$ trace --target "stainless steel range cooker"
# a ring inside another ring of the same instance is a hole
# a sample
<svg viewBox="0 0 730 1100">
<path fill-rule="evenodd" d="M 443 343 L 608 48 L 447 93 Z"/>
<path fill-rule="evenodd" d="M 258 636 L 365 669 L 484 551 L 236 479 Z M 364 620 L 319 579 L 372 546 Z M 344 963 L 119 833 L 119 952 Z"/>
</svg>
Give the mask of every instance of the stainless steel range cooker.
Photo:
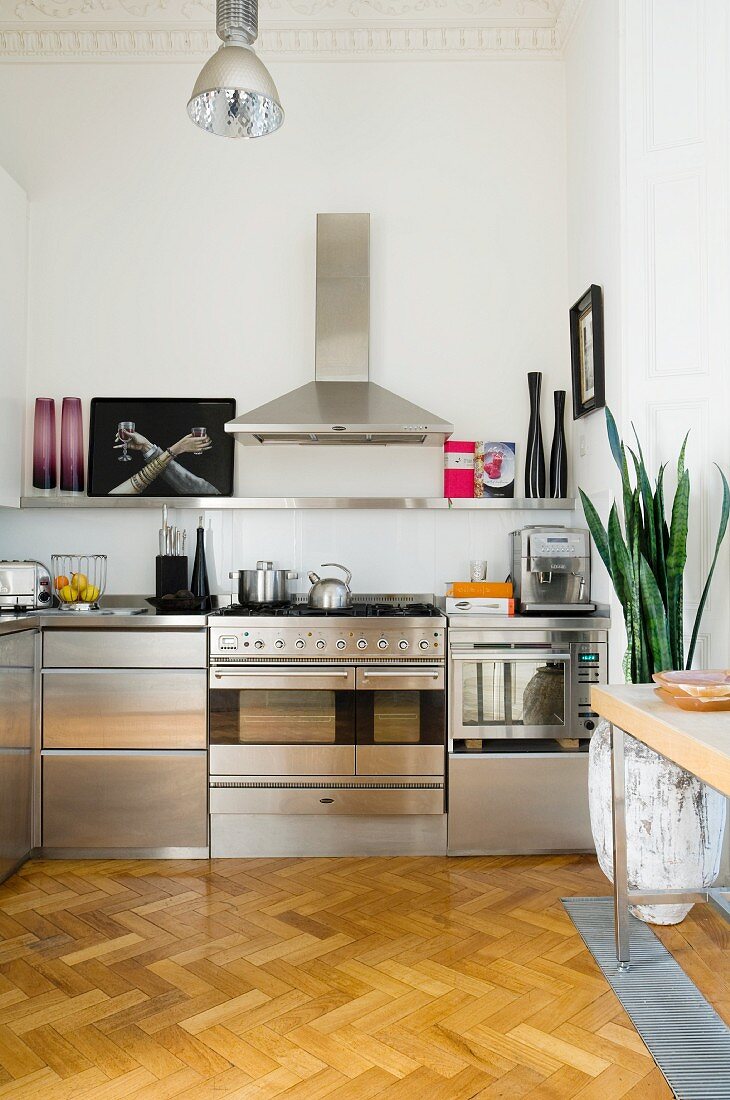
<svg viewBox="0 0 730 1100">
<path fill-rule="evenodd" d="M 355 596 L 351 609 L 319 612 L 297 602 L 276 608 L 226 608 L 209 620 L 210 669 L 209 674 L 211 855 L 216 856 L 339 854 L 442 854 L 445 850 L 446 618 L 425 596 Z"/>
</svg>

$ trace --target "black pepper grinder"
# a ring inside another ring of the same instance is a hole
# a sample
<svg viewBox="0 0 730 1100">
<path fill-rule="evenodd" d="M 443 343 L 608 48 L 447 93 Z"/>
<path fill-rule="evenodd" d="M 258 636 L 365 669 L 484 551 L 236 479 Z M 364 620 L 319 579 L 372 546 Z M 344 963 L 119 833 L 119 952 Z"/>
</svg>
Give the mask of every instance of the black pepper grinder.
<svg viewBox="0 0 730 1100">
<path fill-rule="evenodd" d="M 203 517 L 202 514 L 199 518 L 196 536 L 196 547 L 191 584 L 191 590 L 194 596 L 203 601 L 209 598 L 210 592 L 207 571 L 205 551 Z"/>
</svg>

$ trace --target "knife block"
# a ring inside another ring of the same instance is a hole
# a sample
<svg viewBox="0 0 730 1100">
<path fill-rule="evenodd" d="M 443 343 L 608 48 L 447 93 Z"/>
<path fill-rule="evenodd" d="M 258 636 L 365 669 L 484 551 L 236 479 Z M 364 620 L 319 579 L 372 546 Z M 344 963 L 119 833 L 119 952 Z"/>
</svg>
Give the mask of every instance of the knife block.
<svg viewBox="0 0 730 1100">
<path fill-rule="evenodd" d="M 160 599 L 165 596 L 189 589 L 188 574 L 188 555 L 156 555 L 156 598 Z"/>
</svg>

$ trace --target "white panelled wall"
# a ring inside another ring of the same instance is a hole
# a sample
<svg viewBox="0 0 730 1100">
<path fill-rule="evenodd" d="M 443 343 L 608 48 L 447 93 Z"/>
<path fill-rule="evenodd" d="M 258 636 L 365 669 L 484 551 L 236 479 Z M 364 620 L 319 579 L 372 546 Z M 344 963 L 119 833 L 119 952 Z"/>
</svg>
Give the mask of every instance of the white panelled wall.
<svg viewBox="0 0 730 1100">
<path fill-rule="evenodd" d="M 728 234 L 729 9 L 725 0 L 588 0 L 566 50 L 568 174 L 568 284 L 573 299 L 592 281 L 603 282 L 605 304 L 607 397 L 625 440 L 631 440 L 634 423 L 651 470 L 668 461 L 667 485 L 673 493 L 677 457 L 685 432 L 690 431 L 687 455 L 692 487 L 685 599 L 686 642 L 714 548 L 721 501 L 721 485 L 714 461 L 730 475 L 730 388 L 728 316 L 730 244 Z M 603 417 L 593 416 L 574 425 L 573 475 L 605 517 L 619 482 L 608 448 Z M 727 667 L 730 657 L 730 549 L 726 543 L 719 561 L 695 659 L 696 667 Z M 611 671 L 613 680 L 621 680 L 620 606 L 614 599 Z M 596 571 L 601 592 L 609 593 L 608 578 L 600 565 Z"/>
<path fill-rule="evenodd" d="M 527 371 L 543 370 L 543 432 L 548 452 L 552 430 L 552 389 L 569 387 L 566 268 L 565 137 L 564 81 L 561 59 L 331 63 L 271 62 L 288 114 L 284 128 L 263 142 L 223 142 L 194 128 L 184 109 L 196 72 L 195 63 L 0 64 L 0 162 L 9 165 L 29 194 L 31 211 L 28 429 L 34 396 L 105 396 L 234 396 L 242 412 L 312 379 L 314 367 L 315 217 L 318 211 L 371 211 L 371 378 L 455 423 L 455 437 L 516 440 L 520 495 L 528 414 Z M 219 514 L 207 513 L 217 589 L 227 591 L 229 569 L 252 566 L 262 555 L 303 570 L 338 559 L 353 567 L 355 588 L 440 590 L 444 581 L 465 573 L 470 557 L 487 557 L 491 576 L 502 580 L 507 570 L 507 532 L 535 515 L 341 512 Z M 248 496 L 382 495 L 439 496 L 443 490 L 441 449 L 237 448 L 236 492 Z M 149 592 L 153 585 L 159 514 L 125 512 L 0 512 L 0 556 L 48 556 L 55 551 L 108 552 L 110 592 Z M 39 124 L 37 103 L 52 104 L 53 125 Z M 180 510 L 176 519 L 191 530 L 196 516 Z"/>
<path fill-rule="evenodd" d="M 687 453 L 692 488 L 685 598 L 685 624 L 687 640 L 713 552 L 721 504 L 721 481 L 713 465 L 716 461 L 730 476 L 730 374 L 728 194 L 729 42 L 727 0 L 627 0 L 625 11 L 626 212 L 624 233 L 625 265 L 625 428 L 632 420 L 646 443 L 650 465 L 670 462 L 668 481 L 673 490 L 677 478 L 671 476 L 685 432 L 690 431 Z M 725 543 L 703 621 L 695 666 L 726 668 L 730 659 L 730 549 Z"/>
</svg>

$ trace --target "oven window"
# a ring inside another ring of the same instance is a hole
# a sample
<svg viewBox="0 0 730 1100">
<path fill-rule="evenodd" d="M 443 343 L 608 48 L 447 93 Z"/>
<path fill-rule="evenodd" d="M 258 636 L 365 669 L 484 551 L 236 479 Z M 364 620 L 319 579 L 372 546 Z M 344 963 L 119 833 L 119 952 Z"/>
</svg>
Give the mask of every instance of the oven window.
<svg viewBox="0 0 730 1100">
<path fill-rule="evenodd" d="M 410 689 L 381 689 L 357 691 L 357 744 L 394 745 L 439 745 L 445 742 L 445 695 L 444 691 L 422 691 Z"/>
<path fill-rule="evenodd" d="M 373 720 L 373 744 L 419 744 L 421 735 L 421 698 L 419 693 L 411 691 L 383 690 L 374 693 Z"/>
<path fill-rule="evenodd" d="M 330 690 L 263 689 L 251 688 L 238 691 L 211 691 L 210 696 L 210 739 L 213 744 L 245 745 L 262 744 L 341 744 L 354 742 L 353 693 Z"/>
<path fill-rule="evenodd" d="M 466 727 L 503 726 L 518 726 L 563 727 L 565 723 L 565 665 L 561 662 L 547 662 L 542 659 L 533 661 L 491 661 L 465 662 L 461 664 L 462 688 L 462 725 Z"/>
</svg>

